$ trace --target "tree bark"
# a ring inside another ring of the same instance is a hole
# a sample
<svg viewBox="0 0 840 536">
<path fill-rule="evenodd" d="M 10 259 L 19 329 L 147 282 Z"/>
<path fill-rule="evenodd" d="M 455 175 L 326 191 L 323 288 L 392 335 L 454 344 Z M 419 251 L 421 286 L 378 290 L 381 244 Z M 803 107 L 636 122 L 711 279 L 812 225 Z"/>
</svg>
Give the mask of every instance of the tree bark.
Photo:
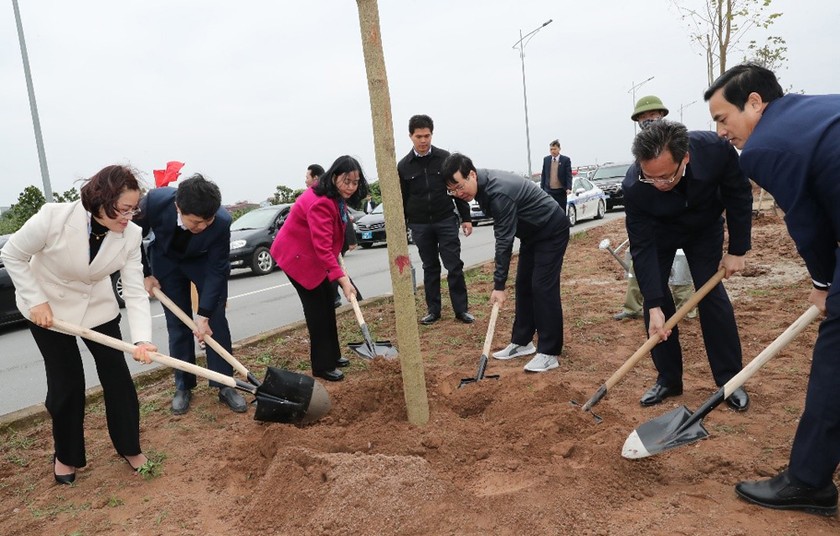
<svg viewBox="0 0 840 536">
<path fill-rule="evenodd" d="M 377 172 L 383 201 L 390 272 L 394 291 L 397 336 L 399 341 L 399 354 L 405 399 L 409 423 L 416 425 L 425 425 L 429 419 L 429 411 L 423 363 L 420 353 L 419 336 L 410 258 L 406 236 L 406 228 L 399 181 L 397 174 L 391 105 L 380 28 L 377 0 L 357 0 L 364 57 L 370 98 Z"/>
</svg>

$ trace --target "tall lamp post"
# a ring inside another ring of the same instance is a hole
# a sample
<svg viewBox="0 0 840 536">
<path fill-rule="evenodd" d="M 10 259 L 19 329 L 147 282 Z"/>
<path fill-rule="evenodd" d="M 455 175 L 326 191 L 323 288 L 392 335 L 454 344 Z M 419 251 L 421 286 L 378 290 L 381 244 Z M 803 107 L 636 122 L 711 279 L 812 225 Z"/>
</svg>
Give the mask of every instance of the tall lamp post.
<svg viewBox="0 0 840 536">
<path fill-rule="evenodd" d="M 697 100 L 696 100 L 684 105 L 682 103 L 679 108 L 680 116 L 680 123 L 684 124 L 683 119 L 683 110 L 697 102 Z"/>
<path fill-rule="evenodd" d="M 652 76 L 647 79 L 637 84 L 632 85 L 632 86 L 628 91 L 632 96 L 632 102 L 631 106 L 635 107 L 636 103 L 636 90 L 642 86 L 646 83 L 655 78 Z M 637 122 L 633 120 L 634 128 L 634 137 L 637 131 Z"/>
<path fill-rule="evenodd" d="M 519 47 L 522 70 L 523 91 L 525 118 L 526 142 L 528 166 L 528 179 L 530 180 L 532 175 L 532 171 L 530 145 L 530 139 L 528 113 L 524 55 L 524 49 L 527 44 L 534 35 L 554 20 L 550 19 L 524 36 L 520 28 L 520 39 L 511 47 L 515 49 Z"/>
<path fill-rule="evenodd" d="M 30 106 L 34 129 L 37 149 L 44 188 L 44 195 L 47 202 L 53 202 L 53 197 L 47 165 L 39 118 L 30 69 L 28 57 L 18 3 L 17 0 L 13 0 L 13 6 L 19 39 Z"/>
</svg>

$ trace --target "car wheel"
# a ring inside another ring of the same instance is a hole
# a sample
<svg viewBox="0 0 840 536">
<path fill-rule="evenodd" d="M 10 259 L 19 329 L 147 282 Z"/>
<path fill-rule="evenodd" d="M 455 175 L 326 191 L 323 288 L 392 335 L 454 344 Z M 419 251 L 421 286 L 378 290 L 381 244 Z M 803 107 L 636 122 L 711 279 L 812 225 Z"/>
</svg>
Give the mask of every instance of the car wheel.
<svg viewBox="0 0 840 536">
<path fill-rule="evenodd" d="M 252 272 L 257 275 L 265 275 L 270 273 L 273 269 L 275 265 L 268 248 L 261 246 L 255 249 L 255 251 L 252 258 L 251 267 Z"/>
<path fill-rule="evenodd" d="M 123 296 L 123 287 L 120 272 L 114 272 L 111 276 L 112 288 L 119 307 L 124 309 L 125 303 Z"/>
<path fill-rule="evenodd" d="M 602 198 L 598 203 L 597 213 L 596 214 L 595 219 L 600 219 L 604 218 L 606 211 L 606 206 L 605 202 Z"/>
<path fill-rule="evenodd" d="M 576 210 L 574 206 L 570 205 L 567 209 L 567 214 L 570 224 L 570 226 L 574 226 L 576 223 Z"/>
</svg>

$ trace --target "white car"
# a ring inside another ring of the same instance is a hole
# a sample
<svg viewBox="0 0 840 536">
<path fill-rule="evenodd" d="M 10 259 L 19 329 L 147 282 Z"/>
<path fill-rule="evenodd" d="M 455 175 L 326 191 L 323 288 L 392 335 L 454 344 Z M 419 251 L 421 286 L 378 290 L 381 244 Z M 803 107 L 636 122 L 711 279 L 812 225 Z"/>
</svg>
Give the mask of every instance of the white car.
<svg viewBox="0 0 840 536">
<path fill-rule="evenodd" d="M 583 219 L 600 219 L 604 217 L 606 210 L 607 196 L 602 189 L 596 186 L 586 178 L 576 177 L 573 182 L 573 188 L 567 199 L 567 215 L 570 221 L 570 225 L 573 226 L 579 221 Z"/>
</svg>

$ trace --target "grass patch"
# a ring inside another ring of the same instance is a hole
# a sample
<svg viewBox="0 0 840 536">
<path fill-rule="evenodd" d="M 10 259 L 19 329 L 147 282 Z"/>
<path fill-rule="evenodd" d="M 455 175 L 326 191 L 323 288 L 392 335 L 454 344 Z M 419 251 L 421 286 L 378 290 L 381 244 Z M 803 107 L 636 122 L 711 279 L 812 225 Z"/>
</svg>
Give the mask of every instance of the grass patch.
<svg viewBox="0 0 840 536">
<path fill-rule="evenodd" d="M 139 407 L 141 417 L 144 417 L 161 409 L 159 403 L 155 401 L 149 401 L 151 402 L 146 402 L 140 405 L 140 409 Z"/>
<path fill-rule="evenodd" d="M 43 508 L 34 508 L 30 510 L 33 516 L 37 519 L 42 519 L 47 518 L 51 519 L 56 517 L 61 514 L 68 514 L 73 517 L 84 511 L 90 510 L 90 503 L 83 503 L 78 505 L 73 503 L 61 504 L 49 505 Z"/>
<path fill-rule="evenodd" d="M 115 496 L 110 496 L 107 502 L 107 506 L 114 508 L 117 507 L 124 505 L 124 501 L 120 498 Z"/>
<path fill-rule="evenodd" d="M 144 479 L 149 480 L 161 476 L 163 473 L 163 463 L 166 458 L 166 454 L 155 450 L 151 450 L 146 453 L 147 460 L 137 471 Z"/>
</svg>

